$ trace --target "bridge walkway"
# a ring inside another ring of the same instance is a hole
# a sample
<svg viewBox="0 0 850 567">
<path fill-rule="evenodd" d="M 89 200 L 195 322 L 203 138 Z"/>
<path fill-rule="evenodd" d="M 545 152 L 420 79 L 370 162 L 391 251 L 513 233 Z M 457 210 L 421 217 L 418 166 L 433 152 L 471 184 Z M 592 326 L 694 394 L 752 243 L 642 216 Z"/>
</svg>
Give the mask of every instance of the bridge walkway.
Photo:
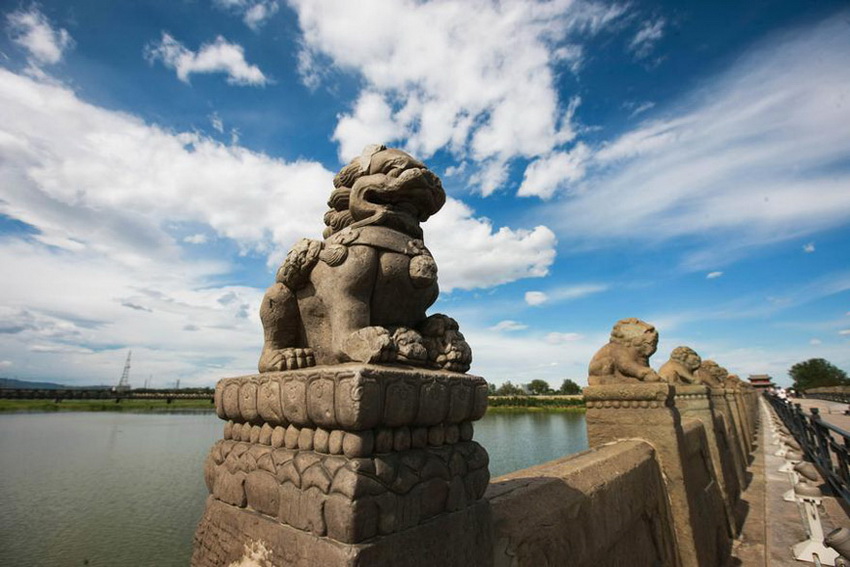
<svg viewBox="0 0 850 567">
<path fill-rule="evenodd" d="M 800 567 L 814 564 L 795 560 L 791 551 L 791 546 L 808 538 L 798 503 L 784 502 L 782 496 L 791 486 L 787 473 L 777 472 L 786 459 L 773 455 L 779 446 L 773 444 L 768 411 L 772 412 L 765 402 L 761 402 L 761 425 L 757 438 L 757 446 L 749 471 L 752 475 L 750 483 L 742 496 L 742 506 L 739 512 L 746 515 L 741 534 L 735 544 L 734 554 L 736 565 L 743 567 Z M 838 499 L 832 495 L 827 483 L 820 483 L 825 495 L 821 512 L 824 534 L 837 527 L 850 527 L 850 518 Z M 809 411 L 811 407 L 820 407 L 823 418 L 838 426 L 850 430 L 850 417 L 842 414 L 848 405 L 827 401 L 802 399 L 793 401 L 800 402 L 804 410 Z"/>
</svg>

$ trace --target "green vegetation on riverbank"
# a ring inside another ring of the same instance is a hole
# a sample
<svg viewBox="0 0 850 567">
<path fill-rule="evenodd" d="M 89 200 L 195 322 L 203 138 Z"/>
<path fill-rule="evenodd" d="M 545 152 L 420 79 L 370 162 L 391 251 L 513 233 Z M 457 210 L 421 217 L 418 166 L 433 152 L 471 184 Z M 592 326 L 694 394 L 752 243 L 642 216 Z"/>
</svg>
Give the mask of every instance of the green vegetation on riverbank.
<svg viewBox="0 0 850 567">
<path fill-rule="evenodd" d="M 585 406 L 583 397 L 579 395 L 527 396 L 520 395 L 512 396 L 492 396 L 488 397 L 488 412 L 501 413 L 544 412 L 585 412 Z"/>
<path fill-rule="evenodd" d="M 158 400 L 122 399 L 119 403 L 112 399 L 100 400 L 63 400 L 59 402 L 41 399 L 33 400 L 7 399 L 0 399 L 0 412 L 17 412 L 82 411 L 90 412 L 115 411 L 173 411 L 196 410 L 213 410 L 214 406 L 209 399 L 173 399 L 170 404 L 166 399 Z"/>
</svg>

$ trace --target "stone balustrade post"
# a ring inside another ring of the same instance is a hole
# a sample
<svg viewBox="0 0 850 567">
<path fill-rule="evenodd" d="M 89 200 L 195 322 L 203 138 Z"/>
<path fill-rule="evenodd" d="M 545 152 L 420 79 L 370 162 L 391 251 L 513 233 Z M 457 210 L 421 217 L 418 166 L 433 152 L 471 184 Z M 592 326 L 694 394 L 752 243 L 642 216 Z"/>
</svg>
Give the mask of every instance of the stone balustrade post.
<svg viewBox="0 0 850 567">
<path fill-rule="evenodd" d="M 741 443 L 738 439 L 737 429 L 733 420 L 731 408 L 726 396 L 726 390 L 722 387 L 710 387 L 710 396 L 716 419 L 716 430 L 718 434 L 718 441 L 725 445 L 733 463 L 733 467 L 741 492 L 747 487 L 746 471 L 748 459 L 742 449 Z"/>
<path fill-rule="evenodd" d="M 352 567 L 356 565 L 491 567 L 493 545 L 489 503 L 481 497 L 489 484 L 488 455 L 473 439 L 473 422 L 483 416 L 487 406 L 487 383 L 480 377 L 444 371 L 351 363 L 220 380 L 214 397 L 218 416 L 225 421 L 223 438 L 215 443 L 206 462 L 204 476 L 210 492 L 206 510 L 196 533 L 192 567 L 218 567 L 237 563 L 298 567 Z M 238 563 L 247 559 L 263 558 L 257 563 Z"/>
<path fill-rule="evenodd" d="M 590 446 L 595 447 L 622 439 L 640 439 L 649 443 L 655 448 L 665 480 L 680 562 L 683 567 L 715 567 L 726 563 L 731 549 L 728 521 L 725 515 L 723 499 L 717 483 L 703 426 L 698 420 L 690 419 L 684 422 L 674 404 L 675 388 L 667 383 L 629 382 L 625 383 L 588 386 L 584 391 L 587 407 L 587 427 Z"/>
<path fill-rule="evenodd" d="M 731 536 L 735 537 L 741 528 L 737 524 L 734 512 L 739 501 L 741 491 L 735 471 L 733 458 L 724 442 L 718 441 L 717 420 L 711 401 L 710 388 L 702 384 L 684 385 L 676 384 L 674 402 L 683 420 L 691 418 L 699 420 L 704 427 L 715 477 L 717 481 L 724 500 L 724 508 Z"/>
</svg>

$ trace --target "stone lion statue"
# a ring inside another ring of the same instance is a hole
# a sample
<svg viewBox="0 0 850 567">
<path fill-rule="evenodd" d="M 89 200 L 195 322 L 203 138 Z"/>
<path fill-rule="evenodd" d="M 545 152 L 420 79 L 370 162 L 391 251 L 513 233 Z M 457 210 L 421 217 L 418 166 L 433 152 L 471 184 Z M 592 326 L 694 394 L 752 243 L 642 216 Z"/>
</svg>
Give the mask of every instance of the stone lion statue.
<svg viewBox="0 0 850 567">
<path fill-rule="evenodd" d="M 704 360 L 700 366 L 696 374 L 700 382 L 712 387 L 719 388 L 723 388 L 725 380 L 728 375 L 728 371 L 713 360 Z"/>
<path fill-rule="evenodd" d="M 468 371 L 473 356 L 455 320 L 439 314 L 426 317 L 426 310 L 438 297 L 437 265 L 424 243 L 420 224 L 441 209 L 446 199 L 439 177 L 406 152 L 381 146 L 368 146 L 360 157 L 354 159 L 337 174 L 324 219 L 326 226 L 322 241 L 303 239 L 296 243 L 277 272 L 276 282 L 265 293 L 260 312 L 264 333 L 264 344 L 259 363 L 260 373 L 355 361 L 369 363 L 400 363 L 460 372 Z"/>
<path fill-rule="evenodd" d="M 590 363 L 588 385 L 597 385 L 644 381 L 651 382 L 659 381 L 660 377 L 649 365 L 648 358 L 656 352 L 659 335 L 654 326 L 635 318 L 628 318 L 618 321 L 613 327 L 609 342 L 596 353 Z"/>
<path fill-rule="evenodd" d="M 702 362 L 700 356 L 692 349 L 686 346 L 678 346 L 670 353 L 670 359 L 661 366 L 658 373 L 662 380 L 666 381 L 671 384 L 692 384 L 698 381 L 695 372 L 699 369 Z"/>
</svg>

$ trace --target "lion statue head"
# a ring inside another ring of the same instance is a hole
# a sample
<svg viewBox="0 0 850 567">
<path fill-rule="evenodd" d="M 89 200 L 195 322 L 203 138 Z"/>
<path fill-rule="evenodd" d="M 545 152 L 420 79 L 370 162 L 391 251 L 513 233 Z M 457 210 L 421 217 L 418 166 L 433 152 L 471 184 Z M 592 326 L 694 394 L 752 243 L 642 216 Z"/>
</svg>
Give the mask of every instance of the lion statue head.
<svg viewBox="0 0 850 567">
<path fill-rule="evenodd" d="M 642 356 L 648 358 L 656 352 L 659 338 L 659 335 L 654 326 L 636 318 L 627 318 L 619 321 L 614 325 L 610 337 L 611 342 L 638 350 Z"/>
<path fill-rule="evenodd" d="M 691 372 L 695 372 L 701 366 L 702 362 L 701 358 L 692 348 L 685 346 L 676 347 L 671 353 L 670 359 L 678 362 L 681 364 Z"/>
<path fill-rule="evenodd" d="M 422 231 L 419 225 L 442 208 L 446 198 L 440 179 L 422 163 L 403 151 L 396 149 L 389 149 L 382 145 L 366 146 L 363 153 L 341 169 L 334 179 L 334 189 L 328 201 L 329 210 L 325 213 L 324 220 L 327 227 L 322 235 L 326 238 L 348 227 L 358 227 L 376 225 L 392 228 L 416 238 L 422 238 Z"/>
</svg>

